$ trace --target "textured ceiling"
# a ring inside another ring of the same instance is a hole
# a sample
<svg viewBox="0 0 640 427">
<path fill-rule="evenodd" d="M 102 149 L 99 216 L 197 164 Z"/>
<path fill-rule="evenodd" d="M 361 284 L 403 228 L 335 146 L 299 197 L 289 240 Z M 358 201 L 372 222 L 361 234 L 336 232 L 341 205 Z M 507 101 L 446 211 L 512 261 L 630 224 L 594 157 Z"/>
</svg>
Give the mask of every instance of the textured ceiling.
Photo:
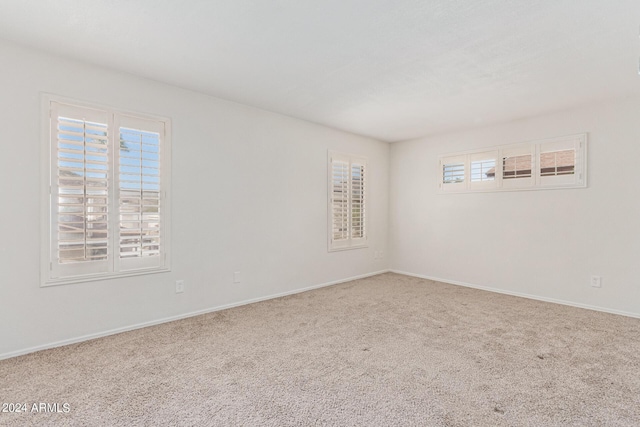
<svg viewBox="0 0 640 427">
<path fill-rule="evenodd" d="M 386 141 L 396 141 L 442 132 L 517 119 L 608 98 L 640 93 L 640 77 L 638 73 L 640 0 L 466 0 L 180 0 L 0 0 L 0 38 L 232 100 Z"/>
</svg>

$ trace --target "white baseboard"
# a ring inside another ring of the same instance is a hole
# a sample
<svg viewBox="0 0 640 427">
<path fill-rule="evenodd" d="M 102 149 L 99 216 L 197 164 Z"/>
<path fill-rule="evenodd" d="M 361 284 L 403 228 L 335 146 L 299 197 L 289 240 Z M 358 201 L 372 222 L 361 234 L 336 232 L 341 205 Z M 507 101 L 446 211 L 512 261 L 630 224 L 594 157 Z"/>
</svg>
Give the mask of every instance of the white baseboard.
<svg viewBox="0 0 640 427">
<path fill-rule="evenodd" d="M 511 291 L 490 287 L 478 285 L 452 280 L 439 278 L 391 269 L 390 272 L 429 280 L 444 283 L 478 289 L 486 291 L 498 293 L 525 298 L 575 307 L 613 314 L 636 318 L 640 318 L 640 313 L 635 313 L 595 306 L 558 299 Z"/>
<path fill-rule="evenodd" d="M 116 334 L 146 327 L 178 320 L 231 308 L 286 296 L 300 293 L 316 289 L 389 272 L 389 269 L 374 272 L 337 280 L 307 287 L 290 291 L 260 297 L 223 305 L 164 318 L 100 332 L 54 342 L 6 353 L 0 354 L 0 360 L 6 359 L 39 351 L 77 343 Z"/>
</svg>

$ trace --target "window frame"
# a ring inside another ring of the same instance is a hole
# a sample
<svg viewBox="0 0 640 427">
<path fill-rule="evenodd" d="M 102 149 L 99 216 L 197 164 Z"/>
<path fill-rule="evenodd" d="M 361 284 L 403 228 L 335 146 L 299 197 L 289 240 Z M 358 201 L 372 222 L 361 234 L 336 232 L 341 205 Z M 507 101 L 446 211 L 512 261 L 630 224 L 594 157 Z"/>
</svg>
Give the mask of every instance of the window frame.
<svg viewBox="0 0 640 427">
<path fill-rule="evenodd" d="M 437 192 L 441 194 L 456 193 L 514 191 L 583 188 L 587 188 L 587 155 L 588 143 L 587 133 L 577 134 L 500 146 L 489 147 L 438 156 Z M 546 153 L 566 150 L 575 150 L 575 156 L 573 174 L 560 174 L 552 176 L 543 176 L 541 172 L 541 154 Z M 506 157 L 521 155 L 531 155 L 532 163 L 531 177 L 504 179 L 503 174 L 503 162 Z M 471 164 L 481 158 L 495 158 L 495 178 L 491 181 L 471 182 Z M 465 181 L 457 184 L 443 184 L 443 165 L 452 159 L 465 163 Z"/>
<path fill-rule="evenodd" d="M 369 169 L 367 159 L 363 156 L 334 151 L 329 150 L 327 159 L 327 213 L 328 235 L 328 251 L 330 252 L 364 248 L 368 247 L 368 227 L 370 216 L 368 207 L 369 181 L 368 177 Z M 348 225 L 349 235 L 346 239 L 334 240 L 333 235 L 333 183 L 332 178 L 334 161 L 346 162 L 348 165 L 349 182 L 347 186 L 349 193 L 347 200 L 348 206 L 348 216 L 349 220 Z M 355 238 L 352 235 L 352 225 L 351 221 L 353 204 L 351 192 L 352 184 L 352 169 L 354 164 L 363 166 L 364 172 L 362 182 L 363 201 L 361 205 L 364 212 L 362 228 L 363 237 Z"/>
<path fill-rule="evenodd" d="M 584 165 L 580 157 L 579 148 L 569 139 L 555 139 L 541 142 L 537 145 L 537 154 L 536 158 L 538 162 L 536 169 L 537 182 L 543 187 L 559 187 L 573 184 L 573 181 L 578 179 L 581 172 L 584 176 Z M 556 164 L 556 174 L 550 175 L 542 175 L 542 168 L 543 164 L 541 157 L 543 153 L 548 153 L 565 151 L 576 150 L 572 174 L 558 174 Z"/>
<path fill-rule="evenodd" d="M 525 143 L 507 146 L 499 150 L 499 157 L 496 163 L 496 175 L 498 175 L 498 168 L 500 171 L 500 178 L 503 190 L 514 190 L 534 188 L 537 181 L 538 160 L 537 153 L 536 144 L 532 143 Z M 504 161 L 508 158 L 516 158 L 529 155 L 531 159 L 531 168 L 529 174 L 523 176 L 514 171 L 514 176 L 509 178 L 505 178 L 504 171 Z"/>
<path fill-rule="evenodd" d="M 44 287 L 166 272 L 171 271 L 171 139 L 172 131 L 170 118 L 161 116 L 129 111 L 99 104 L 46 93 L 41 93 L 41 217 L 40 286 Z M 107 117 L 108 136 L 108 187 L 107 204 L 110 215 L 108 221 L 108 238 L 107 267 L 106 271 L 95 271 L 84 262 L 80 262 L 71 267 L 67 264 L 57 262 L 57 249 L 53 247 L 57 240 L 55 227 L 58 203 L 53 200 L 54 182 L 57 172 L 57 157 L 56 136 L 52 133 L 58 121 L 52 117 L 55 104 L 81 110 L 91 110 L 103 113 Z M 156 264 L 144 267 L 146 260 L 140 262 L 141 266 L 126 270 L 122 268 L 120 257 L 119 230 L 120 214 L 119 207 L 119 164 L 118 166 L 120 131 L 118 126 L 122 117 L 133 118 L 137 120 L 154 122 L 164 129 L 161 135 L 159 148 L 162 153 L 159 160 L 161 184 L 159 198 L 161 204 L 160 235 L 161 249 Z"/>
</svg>

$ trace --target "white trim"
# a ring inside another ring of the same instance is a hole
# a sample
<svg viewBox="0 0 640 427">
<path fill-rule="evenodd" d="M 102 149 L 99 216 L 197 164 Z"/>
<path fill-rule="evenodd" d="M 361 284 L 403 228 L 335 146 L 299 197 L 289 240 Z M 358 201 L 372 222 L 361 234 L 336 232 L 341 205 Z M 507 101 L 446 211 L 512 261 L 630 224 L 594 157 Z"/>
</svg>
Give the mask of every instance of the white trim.
<svg viewBox="0 0 640 427">
<path fill-rule="evenodd" d="M 47 94 L 41 94 L 40 135 L 39 146 L 40 162 L 40 227 L 39 231 L 40 239 L 40 267 L 39 271 L 40 285 L 46 281 L 50 275 L 51 217 L 50 201 L 51 189 L 51 153 L 49 140 L 50 128 L 50 108 L 51 96 Z"/>
<path fill-rule="evenodd" d="M 146 119 L 154 121 L 171 121 L 171 117 L 146 112 L 124 109 L 118 106 L 73 98 L 66 96 L 48 92 L 40 92 L 41 101 L 46 112 L 44 116 L 48 115 L 48 111 L 49 101 L 58 102 L 64 104 L 68 104 L 77 107 L 92 109 L 103 109 L 116 111 L 121 114 L 134 116 L 134 117 Z"/>
<path fill-rule="evenodd" d="M 112 329 L 105 331 L 81 336 L 23 349 L 6 353 L 0 354 L 0 360 L 11 358 L 35 352 L 54 348 L 108 336 L 142 328 L 192 317 L 254 303 L 296 294 L 355 280 L 373 276 L 389 272 L 390 270 L 387 269 L 359 275 L 307 287 L 250 299 L 205 309 L 145 322 L 135 324 L 128 326 Z"/>
<path fill-rule="evenodd" d="M 399 270 L 390 269 L 389 272 L 438 282 L 482 290 L 497 293 L 520 297 L 535 300 L 579 308 L 602 312 L 636 318 L 640 318 L 640 313 L 636 313 L 585 304 L 558 299 L 511 291 L 486 286 L 478 285 L 452 280 L 433 277 L 419 274 L 411 273 Z"/>
</svg>

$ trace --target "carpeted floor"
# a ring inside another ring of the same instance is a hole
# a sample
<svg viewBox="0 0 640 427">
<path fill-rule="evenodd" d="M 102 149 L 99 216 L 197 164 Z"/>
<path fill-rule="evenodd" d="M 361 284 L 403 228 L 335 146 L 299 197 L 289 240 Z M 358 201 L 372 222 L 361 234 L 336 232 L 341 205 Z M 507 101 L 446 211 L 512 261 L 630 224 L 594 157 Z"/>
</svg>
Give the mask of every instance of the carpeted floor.
<svg viewBox="0 0 640 427">
<path fill-rule="evenodd" d="M 640 320 L 497 294 L 389 273 L 343 284 L 46 351 L 0 361 L 0 403 L 27 402 L 29 412 L 33 402 L 69 403 L 69 413 L 0 413 L 0 425 L 158 426 L 162 425 L 381 426 L 640 426 Z"/>
</svg>

